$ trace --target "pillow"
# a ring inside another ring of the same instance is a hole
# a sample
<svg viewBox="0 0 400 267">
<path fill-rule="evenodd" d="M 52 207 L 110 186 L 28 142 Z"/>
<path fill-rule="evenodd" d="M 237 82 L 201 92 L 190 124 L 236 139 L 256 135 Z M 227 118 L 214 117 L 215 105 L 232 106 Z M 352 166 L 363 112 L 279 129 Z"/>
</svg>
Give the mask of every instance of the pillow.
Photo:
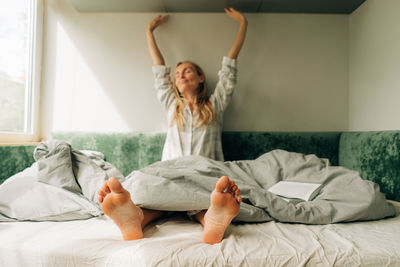
<svg viewBox="0 0 400 267">
<path fill-rule="evenodd" d="M 99 207 L 91 202 L 83 196 L 76 194 L 64 189 L 55 187 L 49 184 L 37 182 L 37 163 L 34 163 L 32 166 L 6 180 L 0 187 L 0 221 L 23 221 L 27 220 L 36 221 L 65 221 L 70 220 L 85 219 L 101 215 L 102 213 Z"/>
</svg>

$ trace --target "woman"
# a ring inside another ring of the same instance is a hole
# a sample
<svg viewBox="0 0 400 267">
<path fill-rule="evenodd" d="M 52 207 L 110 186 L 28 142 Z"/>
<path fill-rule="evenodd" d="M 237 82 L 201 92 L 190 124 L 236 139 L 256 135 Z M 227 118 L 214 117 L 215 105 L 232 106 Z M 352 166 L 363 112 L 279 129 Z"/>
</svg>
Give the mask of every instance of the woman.
<svg viewBox="0 0 400 267">
<path fill-rule="evenodd" d="M 165 105 L 168 113 L 169 127 L 162 160 L 166 160 L 188 155 L 200 155 L 219 160 L 223 160 L 221 141 L 222 115 L 231 98 L 236 79 L 236 60 L 245 38 L 247 22 L 244 16 L 239 12 L 231 8 L 225 10 L 228 15 L 240 23 L 239 30 L 233 45 L 227 56 L 223 58 L 222 68 L 219 74 L 219 81 L 213 94 L 207 98 L 204 74 L 200 67 L 193 63 L 186 61 L 176 65 L 173 82 L 170 81 L 169 70 L 166 66 L 162 55 L 156 44 L 153 31 L 167 20 L 167 16 L 159 16 L 150 23 L 147 30 L 147 38 L 149 50 L 154 63 L 153 70 L 155 76 L 158 99 Z M 146 225 L 162 216 L 165 212 L 146 209 L 136 206 L 132 201 L 129 193 L 116 178 L 112 178 L 106 181 L 98 193 L 98 199 L 105 214 L 110 217 L 119 228 L 125 240 L 143 239 L 143 230 Z M 233 218 L 239 213 L 241 200 L 240 190 L 236 184 L 226 176 L 222 176 L 218 181 L 210 197 L 210 205 L 208 209 L 191 213 L 195 219 L 204 226 L 202 241 L 209 244 L 219 243 L 223 238 L 226 229 L 230 224 Z"/>
<path fill-rule="evenodd" d="M 158 99 L 166 107 L 169 126 L 161 160 L 167 160 L 189 155 L 200 155 L 213 159 L 223 161 L 224 159 L 222 150 L 221 137 L 223 114 L 231 99 L 236 82 L 236 60 L 243 44 L 245 38 L 247 26 L 247 21 L 243 14 L 231 8 L 224 10 L 230 17 L 239 22 L 239 29 L 235 40 L 227 55 L 223 58 L 222 67 L 219 73 L 219 79 L 214 92 L 209 98 L 207 92 L 204 72 L 197 64 L 187 61 L 178 63 L 173 74 L 173 83 L 170 79 L 170 69 L 166 67 L 164 59 L 156 43 L 153 33 L 155 29 L 167 21 L 168 16 L 157 16 L 149 25 L 147 31 L 147 40 L 149 51 L 153 61 L 153 70 Z"/>
</svg>

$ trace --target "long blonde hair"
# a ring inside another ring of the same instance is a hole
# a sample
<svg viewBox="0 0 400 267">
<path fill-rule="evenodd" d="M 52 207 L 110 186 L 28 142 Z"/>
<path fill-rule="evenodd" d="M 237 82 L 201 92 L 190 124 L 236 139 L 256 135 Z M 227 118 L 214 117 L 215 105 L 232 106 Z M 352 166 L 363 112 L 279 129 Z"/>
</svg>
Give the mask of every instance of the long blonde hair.
<svg viewBox="0 0 400 267">
<path fill-rule="evenodd" d="M 182 64 L 187 63 L 191 64 L 195 68 L 198 75 L 204 77 L 204 81 L 199 84 L 197 96 L 196 101 L 196 107 L 199 114 L 199 126 L 206 127 L 216 121 L 215 114 L 214 110 L 207 94 L 206 82 L 204 73 L 202 69 L 196 64 L 190 61 L 179 62 L 176 66 L 177 67 Z M 179 129 L 183 130 L 184 125 L 186 122 L 183 113 L 185 109 L 186 105 L 184 101 L 184 97 L 180 93 L 176 85 L 176 79 L 174 74 L 173 84 L 173 88 L 175 96 L 177 100 L 173 117 L 171 121 L 171 126 L 175 121 L 177 124 Z"/>
</svg>

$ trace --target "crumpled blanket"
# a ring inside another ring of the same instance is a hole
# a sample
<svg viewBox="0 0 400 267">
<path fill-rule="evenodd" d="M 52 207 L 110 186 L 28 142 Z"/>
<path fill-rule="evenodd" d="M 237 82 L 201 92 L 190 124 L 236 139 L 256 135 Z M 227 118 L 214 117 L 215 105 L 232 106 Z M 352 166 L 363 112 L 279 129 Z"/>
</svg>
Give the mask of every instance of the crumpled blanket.
<svg viewBox="0 0 400 267">
<path fill-rule="evenodd" d="M 122 181 L 124 177 L 113 165 L 105 161 L 102 153 L 94 151 L 78 151 L 65 142 L 57 140 L 50 140 L 41 143 L 35 148 L 34 155 L 35 163 L 30 167 L 6 180 L 0 187 L 0 221 L 62 221 L 91 218 L 102 214 L 97 198 L 97 192 L 106 180 L 112 176 Z"/>
<path fill-rule="evenodd" d="M 0 220 L 62 220 L 83 219 L 100 215 L 101 211 L 97 202 L 97 191 L 108 177 L 116 176 L 131 193 L 132 200 L 139 206 L 151 209 L 174 211 L 183 211 L 208 209 L 210 195 L 219 177 L 225 175 L 234 180 L 241 190 L 242 201 L 240 212 L 234 220 L 238 222 L 261 222 L 273 220 L 284 222 L 315 224 L 323 224 L 354 221 L 373 220 L 395 215 L 395 207 L 387 202 L 378 185 L 370 181 L 362 179 L 357 172 L 342 167 L 330 166 L 328 159 L 321 159 L 313 155 L 308 155 L 280 150 L 274 150 L 265 154 L 254 160 L 221 162 L 198 156 L 191 156 L 155 163 L 138 171 L 134 171 L 125 178 L 110 164 L 97 157 L 90 157 L 72 148 L 65 142 L 54 140 L 39 144 L 35 152 L 36 163 L 29 169 L 7 180 L 0 188 Z M 323 185 L 318 195 L 311 201 L 294 201 L 288 202 L 269 192 L 267 188 L 282 180 L 322 183 Z M 23 205 L 27 208 L 34 206 L 34 217 L 30 211 L 26 215 Z M 40 202 L 32 198 L 40 194 Z M 28 181 L 28 186 L 23 185 Z M 41 194 L 42 189 L 46 194 Z"/>
<path fill-rule="evenodd" d="M 395 215 L 395 209 L 392 204 L 388 203 L 376 184 L 370 181 L 362 179 L 357 172 L 339 166 L 330 166 L 328 160 L 319 158 L 314 155 L 308 155 L 280 150 L 273 150 L 254 160 L 249 160 L 226 162 L 221 162 L 197 156 L 184 157 L 174 160 L 158 162 L 138 171 L 132 172 L 126 179 L 123 184 L 131 193 L 132 198 L 136 204 L 150 209 L 169 210 L 200 210 L 209 208 L 209 196 L 220 176 L 225 175 L 234 180 L 240 189 L 243 200 L 240 211 L 234 221 L 249 222 L 261 222 L 273 220 L 284 222 L 289 222 L 311 224 L 323 224 L 354 221 L 373 220 Z M 288 202 L 266 190 L 276 183 L 283 180 L 297 181 L 323 184 L 319 194 L 311 201 L 294 201 Z"/>
</svg>

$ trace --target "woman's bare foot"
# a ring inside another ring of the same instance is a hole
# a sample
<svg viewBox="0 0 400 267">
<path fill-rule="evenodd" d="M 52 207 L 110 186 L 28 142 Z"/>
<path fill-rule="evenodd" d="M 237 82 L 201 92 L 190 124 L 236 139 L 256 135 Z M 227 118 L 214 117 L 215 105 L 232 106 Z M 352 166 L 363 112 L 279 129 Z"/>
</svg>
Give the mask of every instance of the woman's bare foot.
<svg viewBox="0 0 400 267">
<path fill-rule="evenodd" d="M 241 190 L 235 185 L 235 183 L 226 176 L 222 176 L 218 181 L 214 190 L 211 195 L 211 203 L 209 208 L 206 212 L 204 216 L 204 220 L 199 221 L 204 225 L 203 238 L 203 242 L 210 244 L 213 244 L 221 242 L 223 238 L 226 229 L 230 224 L 232 220 L 239 212 L 242 199 L 239 195 Z"/>
<path fill-rule="evenodd" d="M 101 208 L 106 215 L 110 217 L 119 228 L 123 236 L 124 240 L 134 240 L 143 238 L 142 224 L 144 216 L 141 208 L 136 206 L 132 201 L 129 192 L 123 188 L 120 182 L 116 178 L 111 178 L 106 181 L 102 187 L 98 192 L 98 199 L 101 204 Z"/>
</svg>

